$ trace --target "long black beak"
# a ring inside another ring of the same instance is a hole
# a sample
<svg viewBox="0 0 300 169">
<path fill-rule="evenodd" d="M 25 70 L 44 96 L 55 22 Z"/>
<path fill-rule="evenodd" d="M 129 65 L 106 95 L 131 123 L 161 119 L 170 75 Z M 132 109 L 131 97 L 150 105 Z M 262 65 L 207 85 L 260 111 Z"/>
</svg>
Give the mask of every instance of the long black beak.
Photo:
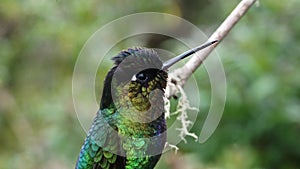
<svg viewBox="0 0 300 169">
<path fill-rule="evenodd" d="M 176 63 L 181 60 L 201 50 L 219 41 L 217 40 L 213 40 L 215 41 L 208 42 L 201 45 L 197 47 L 187 51 L 163 63 L 162 70 L 167 71 L 168 69 L 169 68 Z"/>
</svg>

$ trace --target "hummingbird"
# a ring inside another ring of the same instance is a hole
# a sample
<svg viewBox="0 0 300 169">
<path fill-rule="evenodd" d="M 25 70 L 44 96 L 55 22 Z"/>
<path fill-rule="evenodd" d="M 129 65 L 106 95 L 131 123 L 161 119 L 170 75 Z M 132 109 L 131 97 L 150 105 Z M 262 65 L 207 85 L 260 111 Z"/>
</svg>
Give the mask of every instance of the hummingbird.
<svg viewBox="0 0 300 169">
<path fill-rule="evenodd" d="M 155 50 L 141 47 L 136 47 L 121 51 L 119 54 L 112 58 L 114 65 L 107 74 L 105 80 L 99 109 L 81 148 L 76 164 L 76 169 L 153 169 L 161 156 L 166 142 L 166 131 L 167 129 L 165 117 L 164 102 L 164 94 L 167 83 L 168 73 L 168 69 L 177 62 L 217 42 L 216 40 L 202 45 L 187 51 L 163 63 Z"/>
</svg>

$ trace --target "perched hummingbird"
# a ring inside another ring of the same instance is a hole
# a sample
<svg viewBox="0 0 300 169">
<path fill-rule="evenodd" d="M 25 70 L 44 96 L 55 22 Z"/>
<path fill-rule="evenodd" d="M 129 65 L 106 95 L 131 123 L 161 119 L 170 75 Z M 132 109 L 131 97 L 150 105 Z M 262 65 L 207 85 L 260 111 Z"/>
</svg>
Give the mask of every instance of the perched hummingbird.
<svg viewBox="0 0 300 169">
<path fill-rule="evenodd" d="M 164 91 L 166 87 L 168 75 L 167 72 L 168 68 L 177 62 L 186 57 L 216 42 L 212 41 L 190 50 L 163 63 L 156 52 L 152 49 L 142 48 L 130 48 L 121 52 L 113 58 L 115 65 L 108 73 L 105 79 L 102 97 L 99 109 L 81 149 L 76 165 L 76 169 L 150 169 L 154 168 L 160 157 L 166 142 L 166 123 L 164 115 Z"/>
</svg>

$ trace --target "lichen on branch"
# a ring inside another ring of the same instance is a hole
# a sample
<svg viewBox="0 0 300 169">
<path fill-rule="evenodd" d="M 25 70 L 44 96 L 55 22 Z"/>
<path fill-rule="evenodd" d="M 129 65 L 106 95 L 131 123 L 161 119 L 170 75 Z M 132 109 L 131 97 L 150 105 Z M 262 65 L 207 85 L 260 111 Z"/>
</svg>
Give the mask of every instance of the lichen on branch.
<svg viewBox="0 0 300 169">
<path fill-rule="evenodd" d="M 179 132 L 179 136 L 185 143 L 186 141 L 185 136 L 190 136 L 196 139 L 197 141 L 198 137 L 194 133 L 190 133 L 188 129 L 192 124 L 192 122 L 188 120 L 188 110 L 196 110 L 195 108 L 190 106 L 188 99 L 183 89 L 184 84 L 187 80 L 192 74 L 203 62 L 214 49 L 227 35 L 234 26 L 245 14 L 248 10 L 257 0 L 242 0 L 218 28 L 210 37 L 207 42 L 218 40 L 218 42 L 210 46 L 203 50 L 196 52 L 185 65 L 177 69 L 170 73 L 165 94 L 166 98 L 165 99 L 165 111 L 166 109 L 165 117 L 168 118 L 173 115 L 178 115 L 177 119 L 181 122 L 182 127 L 177 129 L 180 133 Z M 178 102 L 177 109 L 174 113 L 170 113 L 170 100 L 173 96 L 177 96 L 180 95 Z"/>
</svg>

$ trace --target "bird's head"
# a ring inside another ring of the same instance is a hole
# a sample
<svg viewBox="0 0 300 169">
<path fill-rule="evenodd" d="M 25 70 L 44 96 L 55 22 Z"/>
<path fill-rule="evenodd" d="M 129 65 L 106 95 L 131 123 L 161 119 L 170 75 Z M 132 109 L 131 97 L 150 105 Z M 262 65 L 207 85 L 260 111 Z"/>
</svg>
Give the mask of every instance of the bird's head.
<svg viewBox="0 0 300 169">
<path fill-rule="evenodd" d="M 108 74 L 105 82 L 105 86 L 103 93 L 110 93 L 110 100 L 103 95 L 101 103 L 101 107 L 113 103 L 118 110 L 123 109 L 119 112 L 129 112 L 129 116 L 139 117 L 140 114 L 145 115 L 153 120 L 153 118 L 157 118 L 164 110 L 163 98 L 165 89 L 167 84 L 167 80 L 168 74 L 167 75 L 168 68 L 182 59 L 216 42 L 210 42 L 210 43 L 188 51 L 163 63 L 160 59 L 156 51 L 152 49 L 136 47 L 138 48 L 131 48 L 121 51 L 118 55 L 113 58 L 115 65 Z"/>
<path fill-rule="evenodd" d="M 158 116 L 157 112 L 162 113 L 163 111 L 163 97 L 167 82 L 167 72 L 162 69 L 163 64 L 155 50 L 146 48 L 131 48 L 121 52 L 115 57 L 113 59 L 116 65 L 111 85 L 112 85 L 112 94 L 115 105 L 118 109 L 122 109 L 121 113 L 130 112 L 130 116 L 139 117 L 145 116 L 150 117 L 149 114 L 151 114 L 154 118 Z M 141 119 L 145 119 L 144 117 Z"/>
</svg>

